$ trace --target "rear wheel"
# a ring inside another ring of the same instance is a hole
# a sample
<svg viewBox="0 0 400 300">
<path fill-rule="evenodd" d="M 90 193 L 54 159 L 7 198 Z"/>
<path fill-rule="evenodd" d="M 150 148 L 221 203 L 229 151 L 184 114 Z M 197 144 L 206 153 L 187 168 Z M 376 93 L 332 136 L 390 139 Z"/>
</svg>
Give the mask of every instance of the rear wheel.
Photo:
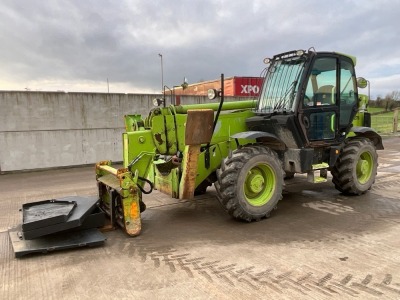
<svg viewBox="0 0 400 300">
<path fill-rule="evenodd" d="M 217 173 L 218 180 L 215 184 L 219 201 L 234 218 L 248 221 L 259 220 L 264 217 L 268 217 L 271 211 L 277 206 L 277 202 L 282 198 L 283 174 L 281 163 L 276 153 L 268 148 L 260 146 L 250 146 L 241 148 L 234 151 L 231 156 L 225 159 Z"/>
<path fill-rule="evenodd" d="M 336 189 L 345 194 L 352 195 L 359 195 L 364 193 L 370 189 L 375 180 L 378 163 L 378 158 L 375 147 L 369 139 L 363 138 L 356 138 L 347 141 L 334 167 L 331 172 Z"/>
</svg>

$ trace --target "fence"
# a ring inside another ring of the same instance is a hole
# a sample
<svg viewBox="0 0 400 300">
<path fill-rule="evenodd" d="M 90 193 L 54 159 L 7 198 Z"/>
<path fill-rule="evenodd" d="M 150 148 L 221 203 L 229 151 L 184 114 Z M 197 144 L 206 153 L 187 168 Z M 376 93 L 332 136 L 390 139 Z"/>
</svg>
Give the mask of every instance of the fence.
<svg viewBox="0 0 400 300">
<path fill-rule="evenodd" d="M 394 112 L 383 113 L 373 114 L 371 117 L 371 127 L 379 133 L 384 134 L 386 134 L 397 133 L 398 129 L 398 109 L 395 109 Z"/>
</svg>

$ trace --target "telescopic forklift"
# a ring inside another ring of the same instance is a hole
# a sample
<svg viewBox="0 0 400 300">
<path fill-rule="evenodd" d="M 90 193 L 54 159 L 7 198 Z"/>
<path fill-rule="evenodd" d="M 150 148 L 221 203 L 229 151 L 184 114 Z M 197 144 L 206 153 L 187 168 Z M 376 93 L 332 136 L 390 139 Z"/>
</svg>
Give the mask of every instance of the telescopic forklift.
<svg viewBox="0 0 400 300">
<path fill-rule="evenodd" d="M 178 199 L 192 199 L 195 195 L 205 193 L 207 188 L 214 183 L 218 200 L 231 216 L 240 220 L 257 221 L 269 216 L 281 198 L 285 176 L 290 177 L 297 173 L 307 174 L 307 180 L 314 183 L 325 182 L 330 171 L 335 188 L 345 195 L 359 195 L 368 191 L 374 182 L 378 164 L 377 150 L 383 149 L 382 139 L 371 127 L 371 119 L 367 109 L 369 98 L 365 95 L 358 95 L 358 89 L 367 87 L 367 80 L 355 77 L 356 58 L 339 52 L 323 52 L 297 50 L 279 54 L 263 61 L 267 64 L 262 90 L 257 100 L 224 102 L 223 75 L 220 90 L 209 90 L 209 98 L 221 101 L 192 105 L 170 105 L 156 106 L 144 117 L 135 114 L 125 116 L 126 131 L 123 135 L 123 168 L 115 169 L 110 161 L 102 161 L 96 164 L 96 173 L 101 207 L 110 216 L 112 224 L 118 224 L 131 236 L 139 235 L 141 228 L 141 214 L 146 208 L 141 196 L 155 189 Z"/>
</svg>

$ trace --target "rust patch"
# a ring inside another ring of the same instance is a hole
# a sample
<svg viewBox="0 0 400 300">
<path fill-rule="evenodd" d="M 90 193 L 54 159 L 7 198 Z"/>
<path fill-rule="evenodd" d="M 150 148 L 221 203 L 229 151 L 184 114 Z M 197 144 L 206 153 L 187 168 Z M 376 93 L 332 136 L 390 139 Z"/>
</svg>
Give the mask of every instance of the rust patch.
<svg viewBox="0 0 400 300">
<path fill-rule="evenodd" d="M 184 162 L 182 173 L 179 189 L 179 199 L 193 199 L 194 197 L 195 186 L 195 182 L 197 174 L 198 164 L 198 157 L 200 153 L 200 145 L 192 145 L 186 147 L 184 155 L 183 164 Z"/>
<path fill-rule="evenodd" d="M 132 219 L 136 219 L 141 216 L 139 216 L 139 211 L 138 206 L 136 202 L 132 202 L 131 205 L 130 212 L 130 216 Z"/>
<path fill-rule="evenodd" d="M 185 145 L 197 145 L 204 144 L 210 142 L 213 134 L 214 111 L 210 109 L 198 109 L 196 110 L 188 110 L 188 114 L 186 126 L 185 139 Z"/>
<path fill-rule="evenodd" d="M 122 175 L 129 172 L 130 171 L 126 168 L 120 168 L 122 169 L 118 169 L 117 172 L 117 177 L 121 179 L 120 177 L 122 177 Z"/>
<path fill-rule="evenodd" d="M 139 200 L 139 196 L 136 192 L 136 195 L 131 195 L 131 197 L 126 198 L 122 199 L 123 203 L 123 208 L 124 222 L 122 226 L 124 227 L 127 234 L 131 236 L 136 236 L 140 234 L 141 228 L 141 224 Z"/>
<path fill-rule="evenodd" d="M 160 133 L 156 133 L 154 136 L 157 142 L 161 145 L 165 142 L 162 140 L 162 135 Z"/>
</svg>

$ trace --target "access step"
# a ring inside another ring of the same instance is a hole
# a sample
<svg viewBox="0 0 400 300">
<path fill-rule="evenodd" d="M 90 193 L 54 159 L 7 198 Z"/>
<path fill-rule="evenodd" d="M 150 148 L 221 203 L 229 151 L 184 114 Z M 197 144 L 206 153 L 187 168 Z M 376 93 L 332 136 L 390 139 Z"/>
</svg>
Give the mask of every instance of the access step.
<svg viewBox="0 0 400 300">
<path fill-rule="evenodd" d="M 312 165 L 312 170 L 307 173 L 307 181 L 311 183 L 318 183 L 327 182 L 327 169 L 329 168 L 329 164 L 327 163 L 319 163 L 321 164 L 316 164 Z M 319 175 L 318 177 L 316 174 L 316 173 Z"/>
</svg>

